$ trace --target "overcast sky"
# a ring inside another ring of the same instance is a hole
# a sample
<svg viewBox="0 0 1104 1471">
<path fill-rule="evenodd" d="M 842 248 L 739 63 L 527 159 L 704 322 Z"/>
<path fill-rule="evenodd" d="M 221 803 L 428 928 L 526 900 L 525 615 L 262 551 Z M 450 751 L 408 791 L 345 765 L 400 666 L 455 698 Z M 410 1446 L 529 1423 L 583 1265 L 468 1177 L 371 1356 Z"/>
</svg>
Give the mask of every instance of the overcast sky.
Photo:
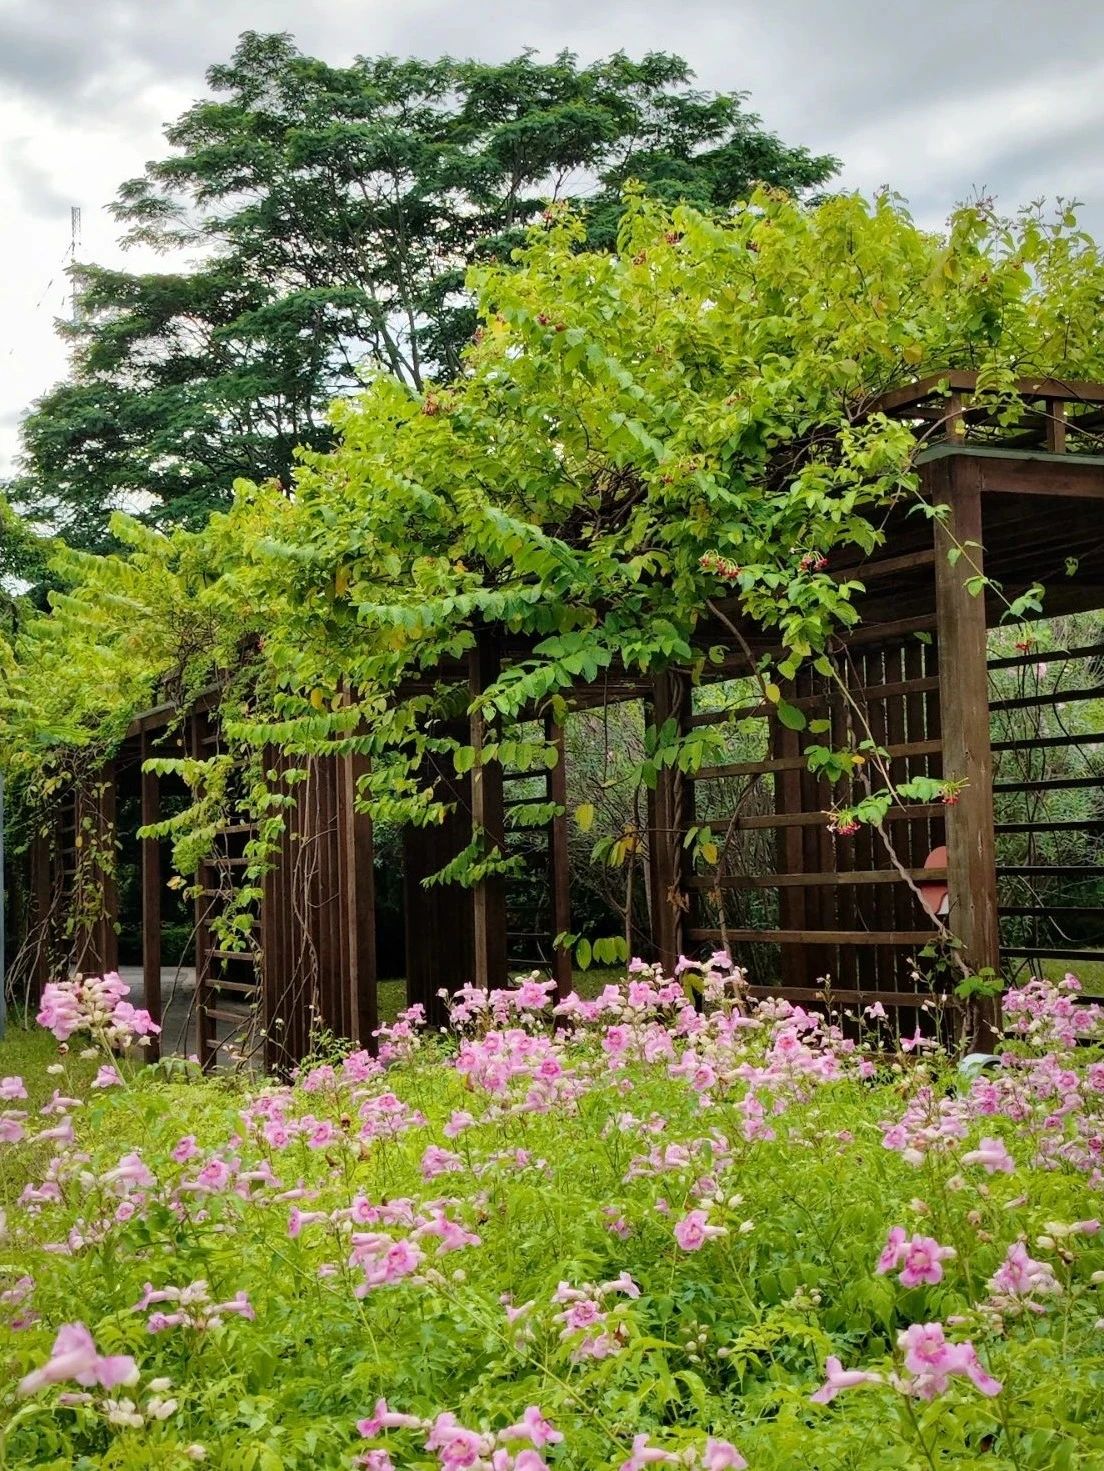
<svg viewBox="0 0 1104 1471">
<path fill-rule="evenodd" d="M 64 312 L 70 205 L 82 209 L 82 257 L 110 264 L 122 260 L 105 208 L 119 183 L 161 152 L 160 127 L 204 91 L 204 69 L 229 55 L 241 30 L 290 30 L 303 50 L 340 65 L 359 54 L 459 54 L 499 60 L 530 46 L 547 56 L 566 46 L 586 60 L 614 51 L 675 50 L 690 60 L 703 86 L 751 91 L 751 104 L 785 140 L 842 156 L 844 185 L 870 190 L 886 182 L 909 199 L 919 220 L 937 225 L 955 203 L 979 188 L 996 194 L 1008 209 L 1040 194 L 1080 198 L 1087 227 L 1104 234 L 1104 8 L 1083 0 L 1002 0 L 924 0 L 631 0 L 328 0 L 310 7 L 300 0 L 0 0 L 0 474 L 11 463 L 20 413 L 65 372 L 65 355 L 52 330 L 53 318 Z"/>
</svg>

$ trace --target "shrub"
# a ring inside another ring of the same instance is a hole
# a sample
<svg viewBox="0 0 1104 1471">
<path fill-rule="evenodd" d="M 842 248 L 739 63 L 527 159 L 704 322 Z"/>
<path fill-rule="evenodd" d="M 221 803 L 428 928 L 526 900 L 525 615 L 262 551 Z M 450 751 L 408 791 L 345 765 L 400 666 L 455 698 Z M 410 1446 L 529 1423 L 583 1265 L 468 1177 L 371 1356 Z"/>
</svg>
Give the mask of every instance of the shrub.
<svg viewBox="0 0 1104 1471">
<path fill-rule="evenodd" d="M 1104 1133 L 1100 1013 L 1077 1003 L 1077 982 L 1035 983 L 1005 998 L 1012 1039 L 997 1066 L 968 1079 L 917 1036 L 850 1040 L 840 1027 L 782 1001 L 745 1005 L 740 974 L 718 958 L 673 980 L 635 962 L 625 983 L 551 1009 L 548 984 L 531 977 L 509 992 L 460 994 L 449 1035 L 426 1034 L 415 1011 L 381 1031 L 378 1059 L 363 1051 L 306 1066 L 293 1082 L 180 1079 L 115 1060 L 77 1100 L 65 1075 L 39 1118 L 26 1117 L 18 1079 L 3 1081 L 5 1238 L 0 1258 L 0 1467 L 149 1468 L 446 1468 L 756 1468 L 1098 1467 L 1103 1463 L 1099 1194 Z"/>
</svg>

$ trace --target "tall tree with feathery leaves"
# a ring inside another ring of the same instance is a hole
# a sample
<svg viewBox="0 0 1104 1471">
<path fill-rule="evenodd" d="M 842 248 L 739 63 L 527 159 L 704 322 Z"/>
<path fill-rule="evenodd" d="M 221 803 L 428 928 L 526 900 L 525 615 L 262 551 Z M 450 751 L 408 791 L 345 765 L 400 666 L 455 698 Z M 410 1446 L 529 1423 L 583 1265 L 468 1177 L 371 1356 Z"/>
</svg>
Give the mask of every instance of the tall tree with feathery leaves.
<svg viewBox="0 0 1104 1471">
<path fill-rule="evenodd" d="M 622 52 L 586 66 L 568 51 L 543 64 L 530 52 L 502 64 L 376 57 L 338 68 L 300 53 L 289 36 L 246 32 L 230 60 L 207 72 L 211 92 L 165 130 L 172 151 L 122 187 L 113 210 L 128 240 L 195 261 L 186 268 L 140 274 L 88 265 L 78 269 L 79 321 L 64 328 L 73 345 L 73 377 L 40 400 L 25 423 L 23 464 L 12 497 L 83 547 L 103 544 L 112 508 L 137 508 L 151 523 L 197 525 L 227 499 L 235 477 L 288 479 L 296 447 L 325 448 L 332 440 L 326 408 L 375 365 L 414 387 L 455 373 L 476 321 L 464 274 L 472 263 L 504 261 L 551 199 L 582 205 L 590 248 L 613 248 L 625 182 L 635 178 L 664 202 L 724 209 L 761 180 L 800 195 L 831 177 L 837 160 L 783 144 L 745 107 L 745 94 L 698 91 L 685 60 L 658 52 L 634 61 Z"/>
</svg>

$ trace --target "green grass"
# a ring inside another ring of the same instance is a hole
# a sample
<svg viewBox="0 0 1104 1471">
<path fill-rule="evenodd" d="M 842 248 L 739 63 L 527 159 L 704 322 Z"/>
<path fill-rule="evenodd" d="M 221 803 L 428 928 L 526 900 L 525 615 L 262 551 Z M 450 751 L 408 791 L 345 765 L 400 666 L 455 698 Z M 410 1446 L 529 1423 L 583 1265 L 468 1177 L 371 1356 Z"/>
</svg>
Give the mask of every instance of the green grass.
<svg viewBox="0 0 1104 1471">
<path fill-rule="evenodd" d="M 579 995 L 587 999 L 597 996 L 605 985 L 624 982 L 625 967 L 596 967 L 586 971 L 574 971 L 573 984 Z M 378 983 L 378 1008 L 381 1023 L 388 1024 L 394 1021 L 399 1011 L 405 1008 L 405 980 L 401 978 L 389 978 Z"/>
<path fill-rule="evenodd" d="M 1070 970 L 1080 979 L 1085 993 L 1091 996 L 1104 996 L 1104 961 L 1086 961 L 1078 963 L 1058 960 L 1044 960 L 1041 967 L 1043 978 L 1053 981 L 1060 981 Z"/>
<path fill-rule="evenodd" d="M 28 1093 L 28 1100 L 13 1106 L 30 1111 L 38 1108 L 50 1098 L 57 1087 L 64 1091 L 72 1083 L 77 1092 L 86 1090 L 98 1064 L 80 1057 L 81 1043 L 66 1054 L 59 1056 L 59 1045 L 52 1035 L 39 1027 L 27 1028 L 14 1024 L 10 1017 L 7 1031 L 0 1043 L 0 1075 L 18 1075 L 23 1077 Z M 66 1069 L 61 1075 L 47 1073 L 47 1067 L 60 1063 Z"/>
<path fill-rule="evenodd" d="M 64 1055 L 59 1053 L 59 1045 L 52 1035 L 37 1026 L 30 1029 L 15 1024 L 11 1016 L 0 1046 L 0 1076 L 18 1075 L 23 1078 L 28 1096 L 26 1100 L 0 1104 L 0 1108 L 27 1111 L 27 1130 L 55 1123 L 55 1119 L 38 1117 L 38 1110 L 59 1090 L 65 1095 L 85 1098 L 99 1062 L 81 1058 L 79 1045 Z M 26 1182 L 40 1175 L 56 1146 L 46 1143 L 32 1147 L 0 1148 L 0 1208 L 10 1210 L 19 1191 Z M 62 1073 L 48 1073 L 47 1067 L 62 1065 Z"/>
</svg>

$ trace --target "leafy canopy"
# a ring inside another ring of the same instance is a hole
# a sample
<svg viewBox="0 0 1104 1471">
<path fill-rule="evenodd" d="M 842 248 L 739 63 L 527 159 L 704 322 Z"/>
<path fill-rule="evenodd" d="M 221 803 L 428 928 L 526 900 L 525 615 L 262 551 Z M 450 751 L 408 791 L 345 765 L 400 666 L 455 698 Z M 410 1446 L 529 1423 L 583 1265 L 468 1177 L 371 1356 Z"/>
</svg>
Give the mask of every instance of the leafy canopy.
<svg viewBox="0 0 1104 1471">
<path fill-rule="evenodd" d="M 144 274 L 86 266 L 79 271 L 81 321 L 67 331 L 74 344 L 75 376 L 43 399 L 26 422 L 24 471 L 16 495 L 84 547 L 101 545 L 111 507 L 141 506 L 154 524 L 200 525 L 212 508 L 226 504 L 234 478 L 289 477 L 295 446 L 326 447 L 331 441 L 325 407 L 335 396 L 355 390 L 366 358 L 418 388 L 428 375 L 454 375 L 476 320 L 463 275 L 471 262 L 506 258 L 550 198 L 585 200 L 589 244 L 613 247 L 624 181 L 636 176 L 657 198 L 725 208 L 760 180 L 798 192 L 825 182 L 837 163 L 779 142 L 744 105 L 744 94 L 697 91 L 685 61 L 659 52 L 634 61 L 621 52 L 584 67 L 567 51 L 545 64 L 528 53 L 501 64 L 366 57 L 340 68 L 301 54 L 288 36 L 247 32 L 229 62 L 209 69 L 210 92 L 165 130 L 172 151 L 122 187 L 114 210 L 129 240 L 196 257 L 195 267 Z"/>
<path fill-rule="evenodd" d="M 306 454 L 291 496 L 274 485 L 239 485 L 234 505 L 199 534 L 146 535 L 133 557 L 85 564 L 70 600 L 26 630 L 7 681 L 3 748 L 24 761 L 49 738 L 57 708 L 89 709 L 90 683 L 115 732 L 144 671 L 143 699 L 188 659 L 192 682 L 237 669 L 249 706 L 230 710 L 229 735 L 247 749 L 274 743 L 299 754 L 355 747 L 373 758 L 364 798 L 377 818 L 426 822 L 440 813 L 418 765 L 428 749 L 470 768 L 474 752 L 440 723 L 468 707 L 463 660 L 484 628 L 502 641 L 506 664 L 480 700 L 501 729 L 482 759 L 539 763 L 544 753 L 520 728 L 537 711 L 566 712 L 575 680 L 676 666 L 702 673 L 701 626 L 711 603 L 752 621 L 780 646 L 783 675 L 825 649 L 833 633 L 854 621 L 856 588 L 816 566 L 844 546 L 874 547 L 884 507 L 916 493 L 912 468 L 920 430 L 869 412 L 875 395 L 906 378 L 947 367 L 975 369 L 1012 419 L 1019 410 L 1011 385 L 1017 374 L 1104 378 L 1097 300 L 1104 280 L 1099 252 L 1068 214 L 1048 224 L 1034 211 L 1008 225 L 981 208 L 959 210 L 944 237 L 919 230 L 894 198 L 837 197 L 814 208 L 766 190 L 724 219 L 631 196 L 616 254 L 584 249 L 584 223 L 565 210 L 537 229 L 512 266 L 492 264 L 472 273 L 483 325 L 455 380 L 421 390 L 383 373 L 359 397 L 334 407 L 335 449 Z M 664 753 L 652 739 L 648 761 L 705 759 L 705 748 Z M 103 738 L 92 713 L 66 740 Z"/>
</svg>

